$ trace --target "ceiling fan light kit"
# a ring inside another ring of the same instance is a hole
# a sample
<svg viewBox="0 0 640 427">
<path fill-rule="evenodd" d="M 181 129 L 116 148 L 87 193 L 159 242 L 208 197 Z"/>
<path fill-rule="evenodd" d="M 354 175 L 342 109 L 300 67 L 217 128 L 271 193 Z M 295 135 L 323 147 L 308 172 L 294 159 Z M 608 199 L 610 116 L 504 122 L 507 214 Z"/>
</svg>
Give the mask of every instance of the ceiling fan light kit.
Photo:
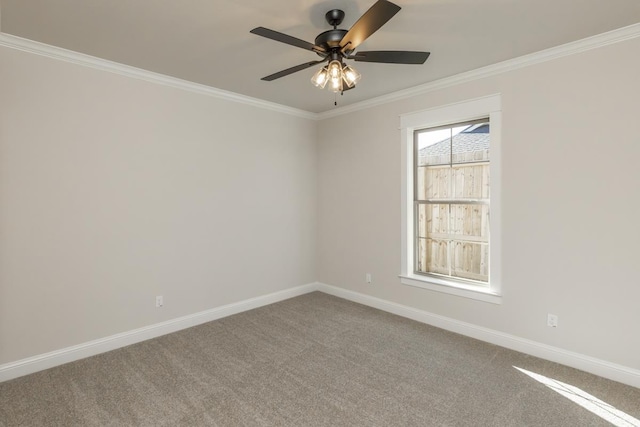
<svg viewBox="0 0 640 427">
<path fill-rule="evenodd" d="M 333 60 L 328 65 L 323 67 L 315 73 L 311 79 L 313 85 L 322 89 L 330 82 L 329 89 L 333 92 L 341 92 L 345 90 L 353 88 L 359 82 L 361 75 L 356 69 L 348 65 L 343 64 L 338 60 Z"/>
<path fill-rule="evenodd" d="M 300 48 L 314 52 L 323 59 L 308 62 L 281 71 L 262 78 L 262 80 L 271 81 L 322 63 L 329 62 L 315 73 L 311 79 L 313 85 L 322 89 L 327 87 L 335 93 L 354 88 L 361 78 L 361 74 L 353 67 L 344 63 L 344 59 L 365 62 L 404 64 L 423 64 L 429 56 L 430 52 L 406 51 L 363 51 L 353 54 L 360 44 L 392 18 L 402 8 L 386 0 L 378 0 L 370 9 L 365 12 L 349 30 L 340 29 L 336 27 L 341 24 L 345 15 L 342 10 L 336 9 L 328 11 L 325 15 L 325 19 L 334 28 L 318 35 L 315 39 L 313 44 L 279 32 L 262 27 L 254 28 L 251 33 Z"/>
</svg>

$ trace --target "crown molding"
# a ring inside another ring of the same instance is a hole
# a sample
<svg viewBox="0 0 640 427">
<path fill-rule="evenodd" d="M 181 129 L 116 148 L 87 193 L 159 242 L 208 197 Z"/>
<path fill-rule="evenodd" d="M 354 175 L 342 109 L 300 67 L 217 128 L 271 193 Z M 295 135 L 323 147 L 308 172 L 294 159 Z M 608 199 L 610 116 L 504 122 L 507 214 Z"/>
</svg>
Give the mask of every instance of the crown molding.
<svg viewBox="0 0 640 427">
<path fill-rule="evenodd" d="M 307 119 L 316 120 L 317 114 L 271 102 L 200 84 L 126 65 L 81 53 L 0 32 L 0 46 L 22 51 L 50 58 L 117 74 L 149 82 L 226 100 Z"/>
<path fill-rule="evenodd" d="M 453 86 L 501 74 L 529 66 L 572 55 L 613 44 L 640 37 L 640 23 L 639 23 L 551 48 L 494 64 L 399 91 L 317 114 L 317 119 L 322 120 L 370 108 Z"/>
<path fill-rule="evenodd" d="M 328 111 L 319 113 L 315 113 L 247 96 L 153 72 L 107 60 L 30 40 L 0 32 L 0 46 L 2 46 L 121 75 L 222 99 L 294 116 L 318 121 L 404 99 L 453 86 L 501 74 L 518 69 L 640 37 L 640 23 L 638 23 L 576 41 L 448 77 Z"/>
</svg>

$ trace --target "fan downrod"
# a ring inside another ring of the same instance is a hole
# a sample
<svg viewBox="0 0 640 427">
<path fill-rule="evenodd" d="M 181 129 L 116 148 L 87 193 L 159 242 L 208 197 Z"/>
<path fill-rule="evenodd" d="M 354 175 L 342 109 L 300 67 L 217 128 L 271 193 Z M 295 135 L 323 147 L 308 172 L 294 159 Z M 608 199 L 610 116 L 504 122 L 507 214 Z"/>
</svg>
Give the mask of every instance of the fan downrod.
<svg viewBox="0 0 640 427">
<path fill-rule="evenodd" d="M 335 28 L 342 23 L 343 20 L 345 16 L 345 12 L 339 9 L 332 9 L 325 14 L 325 18 L 328 23 Z"/>
</svg>

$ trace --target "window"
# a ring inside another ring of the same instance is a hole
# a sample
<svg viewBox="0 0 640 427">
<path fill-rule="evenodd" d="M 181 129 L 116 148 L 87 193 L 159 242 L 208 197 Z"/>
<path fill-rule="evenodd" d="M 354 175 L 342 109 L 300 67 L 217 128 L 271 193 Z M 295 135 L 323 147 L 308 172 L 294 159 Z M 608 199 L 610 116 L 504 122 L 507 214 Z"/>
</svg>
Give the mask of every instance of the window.
<svg viewBox="0 0 640 427">
<path fill-rule="evenodd" d="M 489 118 L 479 120 L 414 131 L 414 247 L 414 273 L 439 275 L 458 280 L 469 280 L 478 285 L 487 285 L 489 281 L 489 199 L 490 191 Z"/>
<path fill-rule="evenodd" d="M 402 229 L 403 237 L 401 283 L 496 303 L 500 303 L 500 193 L 500 96 L 492 96 L 403 116 L 401 120 L 403 136 L 403 208 Z"/>
</svg>

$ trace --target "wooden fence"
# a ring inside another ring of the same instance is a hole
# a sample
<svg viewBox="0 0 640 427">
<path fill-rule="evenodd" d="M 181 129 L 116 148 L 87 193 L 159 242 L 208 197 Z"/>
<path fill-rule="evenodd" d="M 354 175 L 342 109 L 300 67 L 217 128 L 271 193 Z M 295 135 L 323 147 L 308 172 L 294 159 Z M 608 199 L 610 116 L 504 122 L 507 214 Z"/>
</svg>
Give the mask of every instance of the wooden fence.
<svg viewBox="0 0 640 427">
<path fill-rule="evenodd" d="M 420 272 L 444 274 L 467 279 L 488 282 L 489 272 L 489 204 L 490 187 L 489 162 L 468 164 L 427 166 L 418 166 L 417 173 L 416 211 L 418 238 L 416 244 L 416 270 Z"/>
</svg>

